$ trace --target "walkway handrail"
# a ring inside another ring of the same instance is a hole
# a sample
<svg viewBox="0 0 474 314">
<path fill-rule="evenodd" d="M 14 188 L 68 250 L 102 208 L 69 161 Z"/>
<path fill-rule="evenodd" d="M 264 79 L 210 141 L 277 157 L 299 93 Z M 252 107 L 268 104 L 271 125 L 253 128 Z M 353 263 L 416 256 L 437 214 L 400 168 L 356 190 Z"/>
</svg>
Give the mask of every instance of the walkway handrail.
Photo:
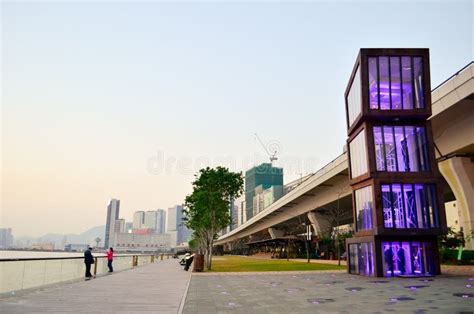
<svg viewBox="0 0 474 314">
<path fill-rule="evenodd" d="M 85 271 L 84 256 L 69 256 L 61 257 L 55 256 L 51 257 L 6 258 L 0 259 L 0 295 L 11 292 L 35 288 L 52 284 L 56 284 L 64 282 L 72 282 L 84 279 Z M 131 269 L 159 261 L 163 261 L 165 254 L 143 253 L 139 254 L 120 254 L 114 255 L 113 264 L 113 270 L 116 272 Z M 109 270 L 109 264 L 106 256 L 101 255 L 94 257 L 94 262 L 90 271 L 93 277 L 99 276 L 107 274 Z M 172 254 L 166 254 L 169 260 Z"/>
<path fill-rule="evenodd" d="M 80 259 L 84 259 L 84 256 L 75 256 L 73 257 L 42 257 L 34 258 L 36 257 L 28 258 L 6 258 L 4 259 L 0 258 L 0 262 L 4 262 L 25 261 L 31 261 L 52 260 L 61 260 Z M 163 253 L 158 254 L 121 254 L 114 255 L 114 257 L 118 257 L 137 256 L 157 256 L 161 254 Z M 107 256 L 101 256 L 93 256 L 96 258 L 107 258 Z"/>
</svg>

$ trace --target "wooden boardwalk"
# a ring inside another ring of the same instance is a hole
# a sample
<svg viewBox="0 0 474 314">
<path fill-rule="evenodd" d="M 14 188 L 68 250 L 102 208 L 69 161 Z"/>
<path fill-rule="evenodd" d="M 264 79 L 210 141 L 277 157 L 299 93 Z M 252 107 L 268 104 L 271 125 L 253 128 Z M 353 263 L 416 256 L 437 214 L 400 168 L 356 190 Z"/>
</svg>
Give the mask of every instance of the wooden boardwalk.
<svg viewBox="0 0 474 314">
<path fill-rule="evenodd" d="M 69 312 L 108 313 L 179 313 L 182 308 L 191 273 L 185 272 L 175 258 L 162 261 L 158 260 L 156 263 L 86 281 L 69 284 L 63 284 L 0 298 L 0 313 L 65 313 Z"/>
</svg>

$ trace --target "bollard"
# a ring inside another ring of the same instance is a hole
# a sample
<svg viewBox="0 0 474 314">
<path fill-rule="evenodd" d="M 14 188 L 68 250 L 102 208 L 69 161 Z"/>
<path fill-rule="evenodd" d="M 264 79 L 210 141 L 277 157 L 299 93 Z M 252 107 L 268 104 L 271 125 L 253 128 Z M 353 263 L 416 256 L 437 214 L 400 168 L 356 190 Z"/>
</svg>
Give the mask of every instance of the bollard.
<svg viewBox="0 0 474 314">
<path fill-rule="evenodd" d="M 163 261 L 163 255 L 162 253 L 160 257 L 161 261 Z"/>
<path fill-rule="evenodd" d="M 94 257 L 94 278 L 96 277 L 97 271 L 97 265 L 98 261 L 97 257 Z"/>
<path fill-rule="evenodd" d="M 134 255 L 132 259 L 132 267 L 137 267 L 138 263 L 138 256 Z"/>
<path fill-rule="evenodd" d="M 151 263 L 154 263 L 154 255 L 151 255 L 150 259 L 151 257 Z"/>
</svg>

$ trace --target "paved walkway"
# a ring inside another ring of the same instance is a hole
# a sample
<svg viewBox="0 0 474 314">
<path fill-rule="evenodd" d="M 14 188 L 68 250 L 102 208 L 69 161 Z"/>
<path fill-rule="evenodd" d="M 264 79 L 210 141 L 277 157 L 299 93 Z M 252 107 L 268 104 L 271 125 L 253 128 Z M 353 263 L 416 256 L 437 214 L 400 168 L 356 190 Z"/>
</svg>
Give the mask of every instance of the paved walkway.
<svg viewBox="0 0 474 314">
<path fill-rule="evenodd" d="M 343 273 L 301 272 L 291 274 L 287 273 L 281 274 L 263 272 L 259 273 L 243 273 L 227 274 L 213 273 L 193 275 L 186 299 L 183 314 L 241 313 L 245 314 L 312 313 L 382 313 L 394 312 L 399 313 L 474 313 L 474 278 L 462 276 L 439 276 L 432 278 L 415 278 L 411 279 L 391 278 L 370 278 Z"/>
<path fill-rule="evenodd" d="M 0 313 L 44 313 L 48 312 L 63 313 L 71 312 L 104 313 L 178 313 L 190 279 L 191 272 L 185 272 L 175 259 L 170 259 L 139 267 L 134 269 L 116 273 L 88 281 L 69 284 L 64 284 L 52 287 L 48 287 L 19 295 L 0 298 Z"/>
</svg>

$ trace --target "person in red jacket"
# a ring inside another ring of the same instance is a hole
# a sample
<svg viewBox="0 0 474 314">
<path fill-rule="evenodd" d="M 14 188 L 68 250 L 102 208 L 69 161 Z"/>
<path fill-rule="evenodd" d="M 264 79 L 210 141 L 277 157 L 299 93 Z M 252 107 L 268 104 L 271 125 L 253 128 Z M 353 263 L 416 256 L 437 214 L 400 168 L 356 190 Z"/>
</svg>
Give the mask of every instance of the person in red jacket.
<svg viewBox="0 0 474 314">
<path fill-rule="evenodd" d="M 107 252 L 107 256 L 108 264 L 109 271 L 107 272 L 113 272 L 113 268 L 112 264 L 113 260 L 113 249 L 111 246 L 110 248 Z"/>
</svg>

